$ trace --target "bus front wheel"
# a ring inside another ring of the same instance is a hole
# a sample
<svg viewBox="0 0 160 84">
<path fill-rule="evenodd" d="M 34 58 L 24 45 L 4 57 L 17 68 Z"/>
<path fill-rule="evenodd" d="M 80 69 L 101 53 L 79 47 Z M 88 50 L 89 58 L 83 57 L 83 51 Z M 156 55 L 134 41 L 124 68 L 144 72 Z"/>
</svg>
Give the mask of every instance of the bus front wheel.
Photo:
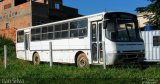
<svg viewBox="0 0 160 84">
<path fill-rule="evenodd" d="M 87 58 L 85 54 L 83 53 L 82 53 L 78 55 L 77 59 L 77 63 L 76 63 L 78 67 L 83 68 L 88 68 L 89 67 L 89 63 Z"/>
<path fill-rule="evenodd" d="M 40 63 L 40 58 L 38 53 L 35 53 L 33 56 L 33 64 L 35 65 L 39 65 Z"/>
</svg>

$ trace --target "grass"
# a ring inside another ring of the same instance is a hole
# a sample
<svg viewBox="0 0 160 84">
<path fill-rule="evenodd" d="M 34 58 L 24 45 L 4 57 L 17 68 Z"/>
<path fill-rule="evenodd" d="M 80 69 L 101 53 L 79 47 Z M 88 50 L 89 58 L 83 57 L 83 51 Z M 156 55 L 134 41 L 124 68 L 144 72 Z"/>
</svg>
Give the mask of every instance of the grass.
<svg viewBox="0 0 160 84">
<path fill-rule="evenodd" d="M 75 67 L 74 65 L 68 65 L 56 64 L 52 66 L 54 67 L 49 67 L 49 63 L 45 63 L 40 65 L 34 65 L 30 62 L 22 60 L 17 59 L 16 56 L 15 51 L 15 47 L 14 47 L 11 42 L 9 45 L 8 43 L 8 64 L 9 62 L 7 69 L 4 69 L 3 62 L 3 49 L 0 45 L 0 78 L 20 78 L 28 80 L 25 82 L 31 82 L 31 80 L 35 82 L 32 83 L 38 83 L 45 83 L 49 81 L 53 81 L 53 79 L 55 79 L 54 82 L 58 83 L 63 82 L 69 82 L 73 81 L 73 84 L 78 83 L 78 84 L 82 84 L 82 80 L 85 82 L 83 83 L 99 83 L 105 84 L 104 80 L 111 84 L 114 82 L 120 84 L 125 82 L 126 83 L 132 83 L 137 81 L 138 83 L 144 81 L 142 80 L 148 81 L 148 78 L 154 78 L 156 82 L 157 80 L 158 82 L 157 78 L 160 78 L 160 67 L 156 66 L 151 66 L 143 70 L 142 70 L 139 68 L 134 68 L 112 67 L 113 68 L 107 67 L 107 69 L 105 71 L 102 66 L 93 66 L 90 68 L 84 69 Z M 60 81 L 57 80 L 60 79 Z"/>
</svg>

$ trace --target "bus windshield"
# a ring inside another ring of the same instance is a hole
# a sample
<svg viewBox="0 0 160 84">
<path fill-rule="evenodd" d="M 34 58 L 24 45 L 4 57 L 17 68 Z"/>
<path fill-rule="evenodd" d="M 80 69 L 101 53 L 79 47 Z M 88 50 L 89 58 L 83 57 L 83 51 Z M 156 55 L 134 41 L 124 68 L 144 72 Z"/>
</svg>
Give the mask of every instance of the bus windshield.
<svg viewBox="0 0 160 84">
<path fill-rule="evenodd" d="M 106 33 L 106 37 L 111 40 L 117 42 L 123 42 L 121 41 L 126 42 L 135 41 L 133 42 L 141 41 L 138 29 L 138 25 L 136 20 L 131 19 L 119 18 L 115 18 L 113 19 L 109 19 L 106 24 L 107 24 Z"/>
</svg>

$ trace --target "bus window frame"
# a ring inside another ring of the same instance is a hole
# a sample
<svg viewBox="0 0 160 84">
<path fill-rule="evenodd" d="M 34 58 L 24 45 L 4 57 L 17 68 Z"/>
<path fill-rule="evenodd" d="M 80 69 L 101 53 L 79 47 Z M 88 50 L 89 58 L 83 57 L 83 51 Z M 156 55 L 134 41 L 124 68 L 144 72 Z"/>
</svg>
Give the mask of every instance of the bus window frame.
<svg viewBox="0 0 160 84">
<path fill-rule="evenodd" d="M 30 33 L 31 31 L 30 35 L 31 33 L 31 40 L 30 38 L 31 42 L 41 41 L 55 40 L 70 39 L 79 38 L 83 38 L 88 36 L 88 24 L 89 26 L 88 22 L 89 23 L 87 18 L 82 18 L 84 19 L 75 20 L 62 23 L 53 24 L 49 25 L 42 26 L 33 28 L 32 27 Z M 49 39 L 48 36 L 48 34 L 52 32 L 48 32 L 48 29 L 47 30 L 47 34 L 46 32 L 47 36 L 47 38 L 48 39 L 42 40 L 42 36 L 43 32 L 42 34 L 42 28 L 47 27 L 47 29 L 49 27 L 52 26 L 53 26 L 53 30 L 52 35 L 53 33 L 53 39 Z M 70 36 L 71 32 L 70 22 L 71 23 L 72 22 L 78 21 L 77 22 L 77 28 L 71 30 L 76 30 L 78 34 L 76 37 L 72 37 Z M 56 25 L 61 25 L 61 30 L 59 31 L 56 32 L 59 32 L 61 33 L 61 37 L 60 38 L 56 38 L 56 33 L 55 29 L 56 31 L 56 26 L 55 28 Z M 85 27 L 78 28 L 79 21 L 83 21 L 83 20 L 87 22 Z M 38 29 L 36 28 L 40 28 L 40 33 L 39 34 L 34 34 L 36 33 L 32 34 L 32 29 Z M 40 34 L 40 40 L 34 40 L 33 41 L 32 36 L 39 35 Z M 63 32 L 66 31 L 68 32 L 68 37 L 63 38 L 62 35 L 62 31 Z M 68 29 L 66 30 L 62 30 L 62 26 L 64 24 L 68 24 Z M 80 30 L 85 30 L 86 31 L 84 35 L 82 36 L 79 35 Z"/>
</svg>

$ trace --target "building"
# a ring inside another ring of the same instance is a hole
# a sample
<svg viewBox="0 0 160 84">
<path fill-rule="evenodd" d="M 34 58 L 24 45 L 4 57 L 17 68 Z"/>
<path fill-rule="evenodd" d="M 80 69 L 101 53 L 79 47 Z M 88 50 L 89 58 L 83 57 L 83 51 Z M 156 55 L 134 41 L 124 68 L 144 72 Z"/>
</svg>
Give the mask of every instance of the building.
<svg viewBox="0 0 160 84">
<path fill-rule="evenodd" d="M 0 36 L 6 36 L 7 38 L 11 38 L 14 42 L 15 40 L 15 33 L 16 29 L 24 28 L 37 25 L 43 24 L 60 20 L 82 16 L 78 14 L 78 9 L 73 8 L 65 6 L 63 6 L 63 4 L 62 0 L 1 0 L 0 5 Z"/>
<path fill-rule="evenodd" d="M 137 14 L 138 22 L 139 22 L 139 26 L 140 28 L 144 28 L 145 25 L 146 27 L 146 22 L 148 22 L 150 20 L 144 17 L 146 15 L 151 15 L 151 13 L 148 13 L 144 12 L 142 13 Z"/>
</svg>

